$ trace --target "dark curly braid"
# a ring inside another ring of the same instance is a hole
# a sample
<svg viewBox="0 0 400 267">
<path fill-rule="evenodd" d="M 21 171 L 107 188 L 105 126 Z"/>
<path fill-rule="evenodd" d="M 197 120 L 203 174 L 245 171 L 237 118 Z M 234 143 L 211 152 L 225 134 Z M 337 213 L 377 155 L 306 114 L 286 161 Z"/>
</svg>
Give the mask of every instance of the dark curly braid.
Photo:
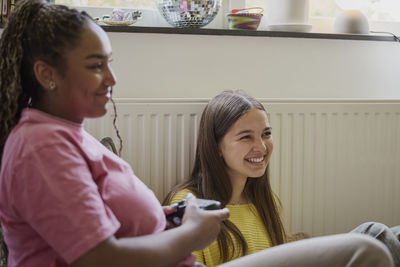
<svg viewBox="0 0 400 267">
<path fill-rule="evenodd" d="M 92 19 L 85 13 L 60 5 L 56 5 L 50 4 L 43 0 L 24 0 L 17 3 L 15 10 L 11 14 L 3 32 L 0 42 L 0 134 L 0 157 L 2 154 L 5 142 L 12 129 L 17 123 L 21 115 L 21 111 L 33 102 L 39 97 L 40 89 L 40 85 L 36 79 L 34 74 L 33 67 L 34 62 L 38 60 L 42 60 L 50 65 L 61 69 L 64 67 L 63 60 L 63 52 L 69 48 L 74 48 L 78 41 L 81 33 L 85 25 Z"/>
<path fill-rule="evenodd" d="M 42 60 L 54 67 L 63 68 L 63 53 L 67 48 L 72 48 L 76 45 L 85 26 L 91 19 L 87 14 L 61 5 L 53 5 L 41 0 L 25 0 L 17 3 L 15 9 L 10 16 L 0 40 L 0 145 L 0 165 L 4 146 L 6 140 L 11 131 L 20 119 L 21 111 L 35 101 L 39 96 L 41 87 L 34 74 L 33 67 L 35 61 Z M 7 248 L 1 237 L 0 244 L 1 266 L 6 266 L 7 262 Z"/>
</svg>

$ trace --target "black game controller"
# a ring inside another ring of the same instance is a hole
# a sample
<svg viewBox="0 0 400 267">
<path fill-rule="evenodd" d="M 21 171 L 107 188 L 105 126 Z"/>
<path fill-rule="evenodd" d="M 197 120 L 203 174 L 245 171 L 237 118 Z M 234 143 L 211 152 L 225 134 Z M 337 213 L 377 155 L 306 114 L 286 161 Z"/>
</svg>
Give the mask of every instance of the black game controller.
<svg viewBox="0 0 400 267">
<path fill-rule="evenodd" d="M 166 229 L 169 229 L 180 225 L 185 211 L 186 205 L 186 199 L 183 200 L 177 203 L 171 205 L 171 207 L 176 207 L 176 211 L 167 215 L 166 216 Z M 205 210 L 214 210 L 221 209 L 221 204 L 219 201 L 206 199 L 202 199 L 196 198 L 196 201 L 199 208 Z"/>
</svg>

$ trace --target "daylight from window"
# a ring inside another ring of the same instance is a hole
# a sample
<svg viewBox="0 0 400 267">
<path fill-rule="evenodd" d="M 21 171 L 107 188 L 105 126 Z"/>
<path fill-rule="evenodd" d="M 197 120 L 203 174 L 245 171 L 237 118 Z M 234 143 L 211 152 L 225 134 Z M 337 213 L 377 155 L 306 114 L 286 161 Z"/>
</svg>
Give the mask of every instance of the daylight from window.
<svg viewBox="0 0 400 267">
<path fill-rule="evenodd" d="M 57 4 L 61 4 L 73 6 L 78 6 L 111 7 L 134 8 L 151 8 L 155 9 L 157 6 L 157 0 L 56 0 L 55 3 Z"/>
<path fill-rule="evenodd" d="M 367 16 L 370 20 L 385 21 L 400 21 L 400 0 L 359 0 L 360 4 L 360 8 Z M 147 8 L 156 9 L 158 0 L 56 0 L 55 2 L 59 4 L 64 4 L 74 6 L 86 6 L 109 7 L 134 8 Z M 310 16 L 325 17 L 336 17 L 341 11 L 340 7 L 337 5 L 335 0 L 310 0 Z M 264 14 L 268 14 L 268 0 L 246 0 L 246 7 L 260 7 L 264 8 L 265 12 Z"/>
<path fill-rule="evenodd" d="M 359 0 L 359 7 L 365 14 L 370 20 L 383 21 L 400 21 L 400 0 Z M 337 17 L 343 10 L 337 5 L 335 0 L 310 0 L 310 16 L 317 17 Z M 269 13 L 268 12 L 268 1 L 262 0 L 246 0 L 246 7 L 255 7 L 259 6 L 265 8 L 265 14 Z M 351 2 L 353 1 L 347 0 L 343 0 L 346 1 Z"/>
</svg>

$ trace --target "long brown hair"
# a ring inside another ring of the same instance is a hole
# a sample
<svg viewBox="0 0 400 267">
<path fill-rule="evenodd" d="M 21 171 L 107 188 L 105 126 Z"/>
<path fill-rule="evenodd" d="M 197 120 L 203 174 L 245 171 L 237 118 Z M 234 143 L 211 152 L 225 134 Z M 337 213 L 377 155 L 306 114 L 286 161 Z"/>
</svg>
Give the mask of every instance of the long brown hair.
<svg viewBox="0 0 400 267">
<path fill-rule="evenodd" d="M 194 166 L 189 179 L 174 187 L 167 196 L 163 203 L 168 204 L 176 193 L 183 189 L 188 189 L 194 193 L 197 197 L 217 200 L 221 202 L 223 206 L 227 206 L 232 194 L 232 187 L 229 179 L 225 179 L 220 177 L 228 177 L 226 166 L 224 159 L 220 156 L 218 146 L 223 137 L 234 123 L 243 115 L 251 109 L 256 108 L 265 112 L 263 105 L 242 91 L 225 91 L 212 99 L 207 105 L 202 114 L 199 130 Z M 253 203 L 270 237 L 273 246 L 281 244 L 285 242 L 285 231 L 278 210 L 276 200 L 278 200 L 272 191 L 270 184 L 269 165 L 264 175 L 259 179 L 247 179 L 244 192 L 251 203 Z M 245 239 L 240 231 L 233 223 L 228 220 L 223 223 L 222 229 L 218 237 L 218 245 L 222 255 L 223 262 L 230 260 L 238 253 L 233 245 L 233 241 L 229 233 L 238 241 L 239 247 L 243 255 L 246 255 L 248 247 Z M 228 250 L 230 246 L 233 250 Z"/>
</svg>

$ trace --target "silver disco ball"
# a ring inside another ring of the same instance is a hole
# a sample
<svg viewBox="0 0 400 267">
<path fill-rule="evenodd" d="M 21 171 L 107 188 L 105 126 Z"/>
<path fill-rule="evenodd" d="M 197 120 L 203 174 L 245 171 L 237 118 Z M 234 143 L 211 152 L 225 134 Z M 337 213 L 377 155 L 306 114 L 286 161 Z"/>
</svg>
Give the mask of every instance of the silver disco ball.
<svg viewBox="0 0 400 267">
<path fill-rule="evenodd" d="M 158 8 L 160 12 L 169 24 L 175 27 L 184 28 L 198 28 L 206 25 L 214 19 L 218 12 L 220 8 L 221 4 L 221 0 L 160 0 L 158 4 Z"/>
</svg>

